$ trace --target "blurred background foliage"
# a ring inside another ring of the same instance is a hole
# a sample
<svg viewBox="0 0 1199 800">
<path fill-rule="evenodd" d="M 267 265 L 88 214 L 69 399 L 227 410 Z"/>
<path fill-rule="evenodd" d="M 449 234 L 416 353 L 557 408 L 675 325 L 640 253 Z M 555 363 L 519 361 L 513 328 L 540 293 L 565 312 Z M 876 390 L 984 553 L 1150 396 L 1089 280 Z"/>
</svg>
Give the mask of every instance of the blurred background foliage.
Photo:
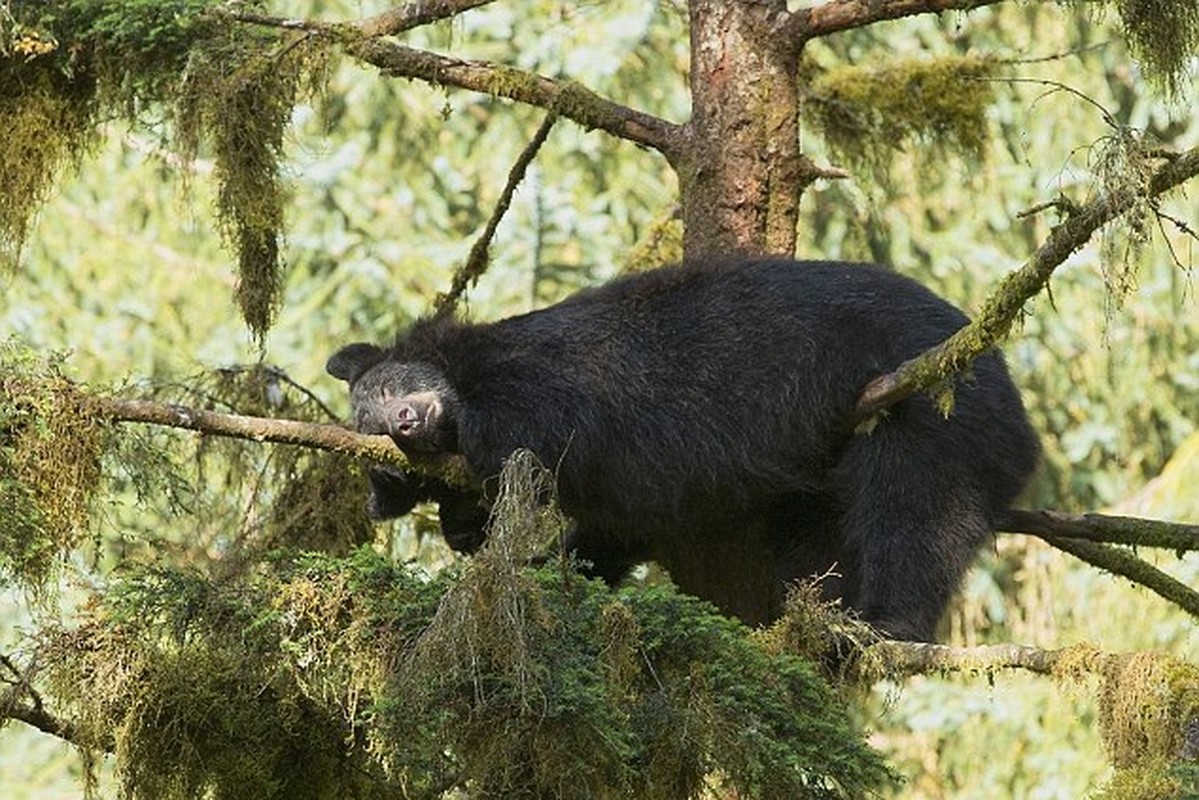
<svg viewBox="0 0 1199 800">
<path fill-rule="evenodd" d="M 298 106 L 284 144 L 287 193 L 284 290 L 274 326 L 259 344 L 235 308 L 236 265 L 215 227 L 211 152 L 185 162 L 163 147 L 165 120 L 133 128 L 112 124 L 103 143 L 65 180 L 37 219 L 20 266 L 0 279 L 0 337 L 17 336 L 39 349 L 67 350 L 66 372 L 85 383 L 181 396 L 217 407 L 288 414 L 303 404 L 310 419 L 345 413 L 347 399 L 322 368 L 327 354 L 347 340 L 383 340 L 430 307 L 486 222 L 511 164 L 542 119 L 542 112 L 474 94 L 385 79 L 351 64 L 340 64 L 323 90 Z M 1093 98 L 1120 124 L 1139 128 L 1166 147 L 1194 146 L 1199 139 L 1193 92 L 1169 103 L 1145 85 L 1108 20 L 1077 6 L 1015 3 L 964 14 L 880 24 L 809 45 L 810 70 L 979 53 L 1006 63 L 994 80 L 982 153 L 962 157 L 915 138 L 849 180 L 819 184 L 804 194 L 799 256 L 889 262 L 969 310 L 1045 237 L 1057 211 L 1017 220 L 1017 213 L 1064 192 L 1081 201 L 1096 170 L 1095 142 L 1112 133 L 1098 108 L 1050 84 L 1059 81 Z M 1131 251 L 1136 287 L 1118 302 L 1105 289 L 1104 253 L 1123 252 L 1119 230 L 1074 254 L 1004 348 L 1045 446 L 1045 462 L 1028 502 L 1066 510 L 1105 509 L 1184 520 L 1199 519 L 1193 476 L 1199 473 L 1199 325 L 1193 277 L 1196 239 L 1166 225 L 1145 248 Z M 863 717 L 907 779 L 904 797 L 1081 797 L 1104 781 L 1107 768 L 1088 691 L 1008 674 L 992 680 L 925 678 L 879 689 Z M 491 248 L 493 267 L 467 296 L 470 315 L 488 320 L 540 306 L 620 272 L 642 241 L 674 213 L 676 181 L 662 158 L 624 142 L 560 122 L 536 159 Z M 686 118 L 687 39 L 684 10 L 669 2 L 532 2 L 491 6 L 407 35 L 411 44 L 572 78 L 619 102 L 678 121 Z M 120 561 L 168 555 L 178 563 L 204 565 L 268 534 L 270 523 L 245 511 L 267 506 L 279 487 L 230 475 L 293 475 L 305 465 L 271 447 L 216 454 L 186 434 L 140 430 L 161 461 L 130 456 L 113 463 L 96 546 L 69 567 L 83 586 L 101 581 Z M 953 642 L 1016 641 L 1050 648 L 1088 640 L 1107 649 L 1162 649 L 1194 659 L 1199 651 L 1194 621 L 1155 598 L 1025 537 L 1001 537 L 973 574 L 949 622 Z M 0 736 L 0 786 L 11 799 L 74 796 L 78 759 L 48 737 L 10 729 Z M 389 555 L 437 567 L 453 559 L 420 515 L 377 534 Z M 352 19 L 384 8 L 386 3 L 298 1 L 271 5 L 283 14 Z M 218 386 L 221 368 L 260 362 L 282 368 L 285 380 L 250 379 L 233 394 Z M 34 612 L 10 594 L 0 605 L 0 648 L 11 648 Z M 1142 553 L 1191 586 L 1199 580 L 1197 559 Z M 1194 186 L 1163 204 L 1168 212 L 1199 231 Z M 819 163 L 841 163 L 811 125 L 805 125 L 803 147 Z"/>
</svg>

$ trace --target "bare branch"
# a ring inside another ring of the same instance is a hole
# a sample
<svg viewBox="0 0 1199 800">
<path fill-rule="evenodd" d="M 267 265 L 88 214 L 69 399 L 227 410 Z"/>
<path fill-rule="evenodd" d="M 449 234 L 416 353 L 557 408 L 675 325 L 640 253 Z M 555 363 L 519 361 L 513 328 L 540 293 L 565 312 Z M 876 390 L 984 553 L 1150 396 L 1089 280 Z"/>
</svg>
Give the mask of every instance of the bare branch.
<svg viewBox="0 0 1199 800">
<path fill-rule="evenodd" d="M 683 127 L 605 99 L 577 82 L 555 80 L 538 74 L 496 63 L 453 58 L 378 39 L 345 42 L 345 46 L 352 55 L 379 68 L 385 75 L 423 80 L 435 85 L 451 86 L 506 98 L 546 109 L 590 129 L 599 129 L 618 137 L 659 151 L 673 163 L 680 153 L 685 141 Z"/>
<path fill-rule="evenodd" d="M 948 11 L 967 11 L 999 3 L 1006 0 L 829 0 L 814 7 L 798 10 L 792 13 L 783 26 L 782 34 L 802 42 L 814 38 L 861 27 L 883 21 L 930 13 L 942 13 Z"/>
<path fill-rule="evenodd" d="M 1073 514 L 1051 510 L 1028 511 L 1024 510 L 1008 510 L 1000 515 L 996 522 L 997 529 L 1008 532 L 1033 534 L 1049 540 L 1063 537 L 1085 541 L 1159 548 L 1180 552 L 1199 551 L 1199 525 L 1093 513 Z"/>
<path fill-rule="evenodd" d="M 1005 337 L 1027 301 L 1044 287 L 1055 269 L 1075 251 L 1084 245 L 1097 230 L 1121 214 L 1142 198 L 1129 190 L 1101 196 L 1079 208 L 1051 232 L 1048 238 L 1022 267 L 1006 277 L 987 300 L 977 318 L 948 339 L 918 356 L 903 363 L 894 371 L 873 380 L 863 390 L 849 422 L 852 429 L 886 408 L 915 393 L 935 386 L 968 367 L 973 360 Z M 1159 168 L 1147 184 L 1146 196 L 1157 197 L 1199 174 L 1199 146 L 1182 153 Z"/>
<path fill-rule="evenodd" d="M 297 445 L 331 451 L 438 477 L 453 485 L 469 485 L 473 482 L 470 471 L 463 457 L 449 456 L 422 459 L 417 463 L 405 456 L 388 436 L 360 434 L 337 425 L 300 422 L 292 420 L 244 416 L 151 401 L 110 398 L 96 398 L 100 413 L 113 422 L 138 422 L 190 430 L 207 434 L 264 442 Z"/>
<path fill-rule="evenodd" d="M 476 282 L 487 268 L 489 247 L 499 223 L 509 207 L 516 189 L 522 180 L 529 165 L 548 136 L 558 117 L 551 112 L 545 118 L 530 142 L 523 150 L 510 172 L 507 182 L 484 231 L 472 246 L 466 262 L 454 275 L 450 290 L 436 299 L 435 312 L 439 317 L 452 313 L 457 302 L 465 290 Z"/>
<path fill-rule="evenodd" d="M 409 0 L 411 1 L 355 23 L 355 27 L 363 34 L 370 37 L 393 35 L 427 24 L 456 16 L 468 10 L 489 4 L 494 0 Z"/>
</svg>

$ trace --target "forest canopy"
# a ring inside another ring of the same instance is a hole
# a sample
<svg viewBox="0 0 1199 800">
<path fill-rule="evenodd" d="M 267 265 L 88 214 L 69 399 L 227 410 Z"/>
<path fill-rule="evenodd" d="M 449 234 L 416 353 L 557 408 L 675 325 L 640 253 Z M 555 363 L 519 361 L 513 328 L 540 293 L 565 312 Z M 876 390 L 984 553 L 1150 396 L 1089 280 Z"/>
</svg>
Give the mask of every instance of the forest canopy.
<svg viewBox="0 0 1199 800">
<path fill-rule="evenodd" d="M 1070 796 L 1161 798 L 1199 796 L 1199 525 L 1192 480 L 1199 458 L 1199 326 L 1194 297 L 1199 121 L 1194 114 L 1199 2 L 938 0 L 576 3 L 152 0 L 3 0 L 0 4 L 0 701 L 0 783 L 24 799 L 44 789 L 129 797 L 525 797 Z M 442 542 L 435 504 L 383 525 L 367 517 L 368 468 L 385 462 L 464 485 L 479 480 L 457 459 L 412 464 L 386 439 L 346 431 L 347 397 L 321 367 L 338 346 L 357 339 L 382 343 L 435 310 L 485 321 L 529 311 L 629 270 L 743 254 L 881 262 L 925 283 L 976 320 L 956 336 L 867 384 L 849 422 L 864 436 L 903 398 L 929 393 L 952 415 L 951 381 L 991 346 L 1002 346 L 1045 451 L 1036 479 L 981 556 L 941 628 L 942 645 L 886 642 L 800 584 L 776 624 L 752 630 L 680 591 L 652 564 L 617 591 L 585 578 L 555 546 L 570 523 L 553 508 L 553 477 L 517 457 L 503 477 L 483 550 L 462 558 Z"/>
</svg>

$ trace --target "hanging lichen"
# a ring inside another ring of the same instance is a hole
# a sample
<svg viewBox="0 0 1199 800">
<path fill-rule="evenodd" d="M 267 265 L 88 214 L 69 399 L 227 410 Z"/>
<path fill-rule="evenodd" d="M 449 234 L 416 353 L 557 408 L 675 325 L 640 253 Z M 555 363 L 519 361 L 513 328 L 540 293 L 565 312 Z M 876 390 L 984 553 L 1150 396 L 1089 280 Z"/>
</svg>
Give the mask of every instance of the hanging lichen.
<svg viewBox="0 0 1199 800">
<path fill-rule="evenodd" d="M 1102 196 L 1128 196 L 1134 198 L 1132 205 L 1114 222 L 1104 229 L 1100 261 L 1106 290 L 1106 309 L 1109 317 L 1122 306 L 1123 302 L 1136 288 L 1136 270 L 1139 255 L 1152 238 L 1157 211 L 1157 202 L 1148 196 L 1149 183 L 1159 162 L 1154 159 L 1143 137 L 1131 129 L 1121 127 L 1097 143 L 1092 167 L 1095 178 L 1089 200 Z"/>
<path fill-rule="evenodd" d="M 61 556 L 78 546 L 89 535 L 93 500 L 101 479 L 101 458 L 109 429 L 96 414 L 91 401 L 61 374 L 59 357 L 36 355 L 14 341 L 0 342 L 0 584 L 14 583 L 39 594 L 47 585 Z"/>
<path fill-rule="evenodd" d="M 976 56 L 956 56 L 927 60 L 900 60 L 878 67 L 853 66 L 837 68 L 813 77 L 803 103 L 803 116 L 814 123 L 841 158 L 853 165 L 882 174 L 896 152 L 916 142 L 939 155 L 950 151 L 981 158 L 987 139 L 985 112 L 993 101 L 992 83 L 987 80 L 997 69 L 996 61 Z"/>
<path fill-rule="evenodd" d="M 116 117 L 139 123 L 148 115 L 168 118 L 176 146 L 189 158 L 210 147 L 216 166 L 218 227 L 238 261 L 237 299 L 248 326 L 261 339 L 273 320 L 281 284 L 280 242 L 285 194 L 279 175 L 284 132 L 305 77 L 323 75 L 325 44 L 321 39 L 239 25 L 213 12 L 218 0 L 12 0 L 0 9 L 0 263 L 15 265 L 29 231 L 30 221 L 59 177 L 96 140 L 99 121 Z"/>
<path fill-rule="evenodd" d="M 1199 3 L 1195 0 L 1114 0 L 1131 53 L 1142 65 L 1148 78 L 1164 90 L 1169 97 L 1181 98 L 1185 95 L 1199 44 Z"/>
<path fill-rule="evenodd" d="M 1064 680 L 1081 683 L 1097 672 L 1101 677 L 1097 693 L 1099 730 L 1115 770 L 1112 780 L 1095 796 L 1104 800 L 1166 800 L 1199 796 L 1199 667 L 1162 653 L 1105 654 L 1092 646 L 1078 645 L 1065 652 L 1053 669 L 1056 676 Z"/>
</svg>

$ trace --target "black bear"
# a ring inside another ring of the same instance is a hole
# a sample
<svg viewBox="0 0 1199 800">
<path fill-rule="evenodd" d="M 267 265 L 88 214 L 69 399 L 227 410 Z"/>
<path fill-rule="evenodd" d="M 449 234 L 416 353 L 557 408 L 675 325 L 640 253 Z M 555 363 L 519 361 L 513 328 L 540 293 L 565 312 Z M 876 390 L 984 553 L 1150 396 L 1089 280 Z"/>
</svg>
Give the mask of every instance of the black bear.
<svg viewBox="0 0 1199 800">
<path fill-rule="evenodd" d="M 452 487 L 442 481 L 388 466 L 372 468 L 369 473 L 371 495 L 367 507 L 368 515 L 375 520 L 393 519 L 410 513 L 418 503 L 429 501 L 438 503 L 440 530 L 448 545 L 457 552 L 472 553 L 482 544 L 490 514 L 480 496 L 476 493 Z"/>
<path fill-rule="evenodd" d="M 615 584 L 641 561 L 657 560 L 681 589 L 708 599 L 751 624 L 776 617 L 789 581 L 824 574 L 823 588 L 891 637 L 931 641 L 939 618 L 975 554 L 993 529 L 991 520 L 1018 495 L 1039 458 L 1039 446 L 999 352 L 984 354 L 954 384 L 954 411 L 947 417 L 926 396 L 914 396 L 891 407 L 868 433 L 855 432 L 846 421 L 867 382 L 949 336 L 968 321 L 962 313 L 918 283 L 880 267 L 845 263 L 762 260 L 674 267 L 626 276 L 545 309 L 492 323 L 470 324 L 443 317 L 419 322 L 390 349 L 353 343 L 331 356 L 326 370 L 349 383 L 357 429 L 390 435 L 406 452 L 460 452 L 481 479 L 494 475 L 515 448 L 528 448 L 557 473 L 561 506 L 574 522 L 566 544 L 598 576 Z"/>
</svg>

